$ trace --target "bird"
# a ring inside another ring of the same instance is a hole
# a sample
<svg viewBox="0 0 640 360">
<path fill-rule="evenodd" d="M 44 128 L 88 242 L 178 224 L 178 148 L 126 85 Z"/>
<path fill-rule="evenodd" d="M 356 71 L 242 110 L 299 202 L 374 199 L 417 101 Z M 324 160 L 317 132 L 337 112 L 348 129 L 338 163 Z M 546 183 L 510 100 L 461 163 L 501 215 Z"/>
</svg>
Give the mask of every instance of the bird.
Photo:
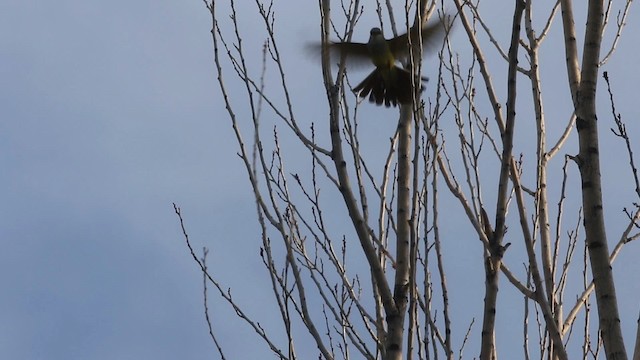
<svg viewBox="0 0 640 360">
<path fill-rule="evenodd" d="M 332 42 L 327 44 L 332 56 L 344 56 L 348 63 L 371 63 L 376 67 L 368 76 L 352 89 L 362 98 L 369 96 L 369 102 L 388 107 L 400 104 L 410 104 L 413 96 L 413 90 L 411 78 L 411 72 L 397 65 L 398 62 L 408 57 L 410 53 L 409 33 L 413 43 L 419 40 L 415 25 L 409 32 L 389 39 L 385 39 L 381 29 L 377 27 L 371 28 L 368 43 L 346 42 Z M 439 39 L 443 38 L 447 27 L 443 18 L 436 22 L 422 27 L 421 33 L 423 45 L 423 52 Z M 426 81 L 426 77 L 421 80 Z"/>
</svg>

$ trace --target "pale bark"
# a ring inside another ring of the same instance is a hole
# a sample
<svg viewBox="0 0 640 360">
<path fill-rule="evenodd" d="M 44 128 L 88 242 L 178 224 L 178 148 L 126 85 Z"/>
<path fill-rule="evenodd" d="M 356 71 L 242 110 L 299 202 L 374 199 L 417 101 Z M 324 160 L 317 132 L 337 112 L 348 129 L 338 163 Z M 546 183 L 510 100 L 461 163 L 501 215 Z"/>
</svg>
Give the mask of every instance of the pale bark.
<svg viewBox="0 0 640 360">
<path fill-rule="evenodd" d="M 506 249 L 502 244 L 506 228 L 506 219 L 508 196 L 509 175 L 510 171 L 513 146 L 513 139 L 516 116 L 516 81 L 521 23 L 525 5 L 524 1 L 516 0 L 513 18 L 510 48 L 508 53 L 509 65 L 507 80 L 508 93 L 506 106 L 507 110 L 507 119 L 502 137 L 502 146 L 501 162 L 496 209 L 495 229 L 493 232 L 483 211 L 483 224 L 489 240 L 488 256 L 485 261 L 485 298 L 484 303 L 482 337 L 480 356 L 480 360 L 487 360 L 494 359 L 495 349 L 495 320 L 497 309 L 496 304 L 497 300 L 499 275 L 503 256 Z"/>
<path fill-rule="evenodd" d="M 609 254 L 604 218 L 600 166 L 596 103 L 596 94 L 604 12 L 602 0 L 591 0 L 589 2 L 584 44 L 581 75 L 577 91 L 574 95 L 577 131 L 579 135 L 579 153 L 576 159 L 582 179 L 582 195 L 586 241 L 589 253 L 591 269 L 594 279 L 598 311 L 599 323 L 607 359 L 623 360 L 627 358 L 622 335 L 615 288 Z"/>
</svg>

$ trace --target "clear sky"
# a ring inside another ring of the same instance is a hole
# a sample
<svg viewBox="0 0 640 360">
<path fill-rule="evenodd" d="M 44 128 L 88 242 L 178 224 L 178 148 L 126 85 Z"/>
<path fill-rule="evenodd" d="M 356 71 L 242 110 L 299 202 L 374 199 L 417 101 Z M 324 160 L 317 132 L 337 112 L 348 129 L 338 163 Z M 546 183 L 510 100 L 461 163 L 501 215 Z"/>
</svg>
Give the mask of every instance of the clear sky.
<svg viewBox="0 0 640 360">
<path fill-rule="evenodd" d="M 203 317 L 201 277 L 186 248 L 171 203 L 181 206 L 195 248 L 209 247 L 211 265 L 220 275 L 224 286 L 233 286 L 235 297 L 268 325 L 272 318 L 259 307 L 269 303 L 269 289 L 258 255 L 259 235 L 255 221 L 255 209 L 228 119 L 220 101 L 212 59 L 211 20 L 201 1 L 79 1 L 35 2 L 11 0 L 0 2 L 0 186 L 3 194 L 0 209 L 0 357 L 4 359 L 202 359 L 216 358 Z M 317 34 L 317 3 L 313 2 L 276 8 L 288 22 L 278 25 L 290 31 L 290 42 L 282 48 L 289 62 L 293 88 L 300 90 L 313 85 L 323 115 L 325 110 L 319 67 L 298 50 Z M 639 134 L 637 96 L 639 54 L 634 35 L 640 33 L 638 12 L 633 10 L 619 50 L 604 70 L 609 71 L 617 88 L 618 109 L 629 124 L 631 134 Z M 247 333 L 221 301 L 213 300 L 214 320 L 224 325 L 221 335 L 233 358 L 256 358 L 268 350 L 261 344 L 247 347 Z M 608 182 L 617 184 L 626 160 L 623 146 L 604 130 L 602 143 L 609 142 L 613 151 L 605 154 Z M 638 315 L 639 284 L 630 279 L 622 291 L 624 314 Z M 612 200 L 611 218 L 621 217 L 620 208 L 628 205 L 633 188 L 618 189 L 616 184 L 607 190 Z M 621 272 L 640 273 L 638 244 L 631 244 L 616 269 Z M 314 100 L 298 90 L 293 96 L 305 106 L 314 106 Z M 260 23 L 245 19 L 242 26 L 249 33 Z M 246 42 L 259 50 L 264 35 Z M 607 112 L 602 110 L 606 128 L 613 126 Z M 611 242 L 616 240 L 620 227 L 612 229 Z M 626 318 L 627 330 L 633 330 L 635 321 Z M 366 25 L 358 36 L 366 36 Z M 243 6 L 255 6 L 242 0 Z"/>
</svg>

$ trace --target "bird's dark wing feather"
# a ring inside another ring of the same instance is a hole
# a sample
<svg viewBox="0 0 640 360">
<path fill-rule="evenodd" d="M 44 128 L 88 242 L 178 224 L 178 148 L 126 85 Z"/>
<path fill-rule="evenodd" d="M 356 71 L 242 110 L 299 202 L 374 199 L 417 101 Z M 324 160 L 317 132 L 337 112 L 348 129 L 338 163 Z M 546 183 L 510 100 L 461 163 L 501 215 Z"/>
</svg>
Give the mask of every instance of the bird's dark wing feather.
<svg viewBox="0 0 640 360">
<path fill-rule="evenodd" d="M 351 67 L 359 68 L 365 66 L 371 66 L 372 62 L 368 54 L 367 43 L 340 42 L 332 42 L 328 44 L 329 54 L 332 62 L 337 64 L 340 60 L 343 53 L 346 57 L 347 64 Z M 322 43 L 311 43 L 306 46 L 306 52 L 314 59 L 320 59 L 322 51 Z"/>
<path fill-rule="evenodd" d="M 370 65 L 372 64 L 366 43 L 344 42 L 333 42 L 329 44 L 329 48 L 331 53 L 332 59 L 339 61 L 340 57 L 344 55 L 349 65 Z"/>
<path fill-rule="evenodd" d="M 438 21 L 423 27 L 422 30 L 423 52 L 428 49 L 431 50 L 438 44 L 444 39 L 446 29 L 444 20 L 439 19 Z M 388 40 L 387 41 L 390 49 L 396 59 L 401 59 L 409 57 L 409 43 L 408 36 L 406 33 Z M 412 44 L 419 40 L 418 34 L 415 27 L 409 30 L 412 35 Z"/>
</svg>

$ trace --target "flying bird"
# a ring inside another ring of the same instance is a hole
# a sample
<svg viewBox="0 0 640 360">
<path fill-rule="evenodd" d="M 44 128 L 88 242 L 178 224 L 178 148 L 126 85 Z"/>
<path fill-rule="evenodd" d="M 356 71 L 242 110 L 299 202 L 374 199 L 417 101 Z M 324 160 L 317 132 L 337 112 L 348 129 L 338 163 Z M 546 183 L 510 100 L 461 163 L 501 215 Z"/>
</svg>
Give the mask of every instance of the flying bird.
<svg viewBox="0 0 640 360">
<path fill-rule="evenodd" d="M 344 42 L 334 42 L 327 44 L 333 56 L 338 55 L 345 56 L 349 63 L 372 63 L 376 68 L 361 82 L 353 89 L 362 98 L 369 96 L 369 101 L 381 106 L 384 102 L 386 107 L 395 106 L 399 104 L 411 104 L 413 89 L 411 83 L 411 72 L 397 65 L 397 62 L 410 57 L 409 33 L 413 44 L 419 40 L 418 34 L 415 27 L 411 29 L 408 34 L 403 34 L 390 39 L 385 39 L 380 28 L 375 27 L 370 30 L 370 35 L 368 43 Z M 432 46 L 438 41 L 442 39 L 447 27 L 443 19 L 436 22 L 422 27 L 421 34 L 423 45 L 423 51 Z M 421 79 L 426 82 L 426 77 Z"/>
</svg>

